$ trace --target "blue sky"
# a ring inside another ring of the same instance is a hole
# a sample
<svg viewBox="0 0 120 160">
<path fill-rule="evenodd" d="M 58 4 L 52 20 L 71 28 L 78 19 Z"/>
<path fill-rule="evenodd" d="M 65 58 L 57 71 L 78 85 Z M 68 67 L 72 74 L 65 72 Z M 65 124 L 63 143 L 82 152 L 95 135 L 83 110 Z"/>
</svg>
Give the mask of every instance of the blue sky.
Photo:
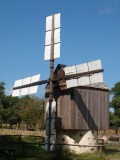
<svg viewBox="0 0 120 160">
<path fill-rule="evenodd" d="M 82 63 L 98 59 L 101 59 L 104 72 L 104 80 L 111 89 L 116 82 L 120 81 L 120 76 L 119 72 L 120 66 L 120 1 L 118 0 L 51 0 L 0 0 L 0 58 L 1 56 L 0 65 L 0 81 L 4 81 L 6 85 L 6 93 L 9 94 L 13 86 L 15 80 L 28 77 L 37 74 L 41 73 L 41 79 L 47 79 L 49 75 L 49 61 L 44 61 L 44 53 L 45 31 L 45 25 L 46 17 L 55 13 L 61 13 L 61 57 L 55 60 L 55 66 L 59 63 L 69 65 L 73 65 Z M 38 94 L 40 95 L 44 95 L 44 86 L 40 86 Z"/>
</svg>

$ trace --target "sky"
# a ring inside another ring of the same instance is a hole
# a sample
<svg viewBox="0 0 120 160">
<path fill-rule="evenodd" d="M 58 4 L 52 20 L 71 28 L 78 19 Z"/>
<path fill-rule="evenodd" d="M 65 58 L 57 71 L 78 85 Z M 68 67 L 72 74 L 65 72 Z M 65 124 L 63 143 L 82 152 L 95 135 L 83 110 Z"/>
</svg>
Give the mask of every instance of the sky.
<svg viewBox="0 0 120 160">
<path fill-rule="evenodd" d="M 45 35 L 45 29 L 46 17 L 57 13 L 61 13 L 61 57 L 55 60 L 55 68 L 59 64 L 74 65 L 94 60 L 101 59 L 104 72 L 103 74 L 105 82 L 111 90 L 115 83 L 120 81 L 120 76 L 119 72 L 120 66 L 120 0 L 0 0 L 0 82 L 4 81 L 7 95 L 11 94 L 12 88 L 14 84 L 15 80 L 35 75 L 41 73 L 41 80 L 46 80 L 49 76 L 49 61 L 44 61 Z M 44 93 L 44 86 L 39 86 L 38 95 L 43 97 Z"/>
</svg>

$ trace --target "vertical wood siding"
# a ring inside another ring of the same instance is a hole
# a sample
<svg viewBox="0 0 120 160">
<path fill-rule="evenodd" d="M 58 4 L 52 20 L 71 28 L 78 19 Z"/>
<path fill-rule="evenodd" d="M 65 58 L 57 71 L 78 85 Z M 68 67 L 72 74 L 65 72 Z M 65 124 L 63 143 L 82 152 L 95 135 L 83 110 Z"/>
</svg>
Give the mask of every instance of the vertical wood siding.
<svg viewBox="0 0 120 160">
<path fill-rule="evenodd" d="M 78 87 L 76 88 L 68 89 L 66 93 L 65 89 L 64 91 L 56 92 L 57 108 L 57 119 L 56 128 L 59 129 L 73 129 L 78 130 L 76 129 L 86 130 L 90 129 L 92 130 L 96 130 L 100 129 L 104 130 L 108 129 L 108 124 L 109 104 L 109 92 L 106 90 L 90 88 L 82 88 Z"/>
</svg>

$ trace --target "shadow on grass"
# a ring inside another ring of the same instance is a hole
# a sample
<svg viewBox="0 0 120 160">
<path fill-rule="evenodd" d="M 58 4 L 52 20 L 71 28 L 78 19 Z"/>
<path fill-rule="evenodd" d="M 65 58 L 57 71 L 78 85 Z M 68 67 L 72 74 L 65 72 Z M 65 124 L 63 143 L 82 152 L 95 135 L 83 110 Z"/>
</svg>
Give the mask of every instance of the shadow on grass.
<svg viewBox="0 0 120 160">
<path fill-rule="evenodd" d="M 67 151 L 62 152 L 61 150 L 61 152 L 57 152 L 56 151 L 55 156 L 52 160 L 74 160 L 70 157 L 72 157 L 71 153 Z"/>
<path fill-rule="evenodd" d="M 44 160 L 73 160 L 72 155 L 69 151 L 57 151 L 55 152 L 56 151 L 52 152 L 43 151 L 41 150 L 39 153 L 39 159 Z"/>
<path fill-rule="evenodd" d="M 0 139 L 0 160 L 4 159 L 4 157 L 6 158 L 10 156 L 10 154 L 13 154 L 9 152 L 11 149 L 14 149 L 14 157 L 16 157 L 18 159 L 22 159 L 37 160 L 39 155 L 40 148 L 39 143 L 34 143 L 33 141 L 33 137 L 29 139 L 27 139 L 27 141 L 23 139 L 22 141 L 20 136 L 6 136 L 8 135 L 2 136 L 1 134 Z M 35 141 L 37 140 L 34 137 Z M 12 155 L 11 159 L 13 157 Z"/>
<path fill-rule="evenodd" d="M 104 153 L 107 155 L 112 155 L 120 153 L 120 147 L 117 148 L 117 145 L 115 148 L 111 147 L 110 148 L 106 148 L 104 149 Z"/>
<path fill-rule="evenodd" d="M 101 156 L 95 153 L 90 153 L 92 154 L 88 153 L 80 154 L 75 154 L 68 151 L 62 151 L 60 152 L 47 152 L 45 153 L 44 151 L 44 155 L 42 154 L 39 158 L 42 160 L 101 160 L 100 157 Z"/>
<path fill-rule="evenodd" d="M 16 147 L 17 149 L 15 155 L 16 153 L 16 156 L 17 160 L 101 160 L 104 159 L 104 157 L 108 156 L 110 160 L 113 159 L 113 156 L 119 157 L 120 155 L 120 146 L 106 146 L 104 150 L 103 157 L 102 159 L 101 159 L 101 155 L 98 153 L 90 154 L 81 154 L 77 155 L 68 151 L 64 151 L 48 152 L 43 149 L 45 147 L 38 145 L 40 144 L 35 142 L 37 142 L 37 139 L 26 137 L 23 138 L 25 139 L 20 139 L 20 138 L 16 136 L 17 137 L 7 136 L 0 136 L 0 147 Z M 0 159 L 1 160 L 2 160 L 1 156 Z"/>
</svg>

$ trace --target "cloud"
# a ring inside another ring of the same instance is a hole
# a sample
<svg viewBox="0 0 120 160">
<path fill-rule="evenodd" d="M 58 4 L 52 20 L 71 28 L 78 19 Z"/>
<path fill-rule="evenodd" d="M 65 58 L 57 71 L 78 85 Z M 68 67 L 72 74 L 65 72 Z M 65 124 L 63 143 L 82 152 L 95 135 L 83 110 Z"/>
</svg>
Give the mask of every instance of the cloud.
<svg viewBox="0 0 120 160">
<path fill-rule="evenodd" d="M 116 11 L 117 7 L 118 9 L 119 4 L 118 0 L 114 0 L 113 3 L 114 1 L 113 5 L 110 5 L 102 9 L 101 9 L 99 13 L 102 14 L 110 15 L 111 14 Z"/>
<path fill-rule="evenodd" d="M 100 11 L 100 14 L 104 14 L 108 15 L 114 12 L 116 10 L 114 9 L 116 8 L 109 6 L 105 8 Z"/>
</svg>

